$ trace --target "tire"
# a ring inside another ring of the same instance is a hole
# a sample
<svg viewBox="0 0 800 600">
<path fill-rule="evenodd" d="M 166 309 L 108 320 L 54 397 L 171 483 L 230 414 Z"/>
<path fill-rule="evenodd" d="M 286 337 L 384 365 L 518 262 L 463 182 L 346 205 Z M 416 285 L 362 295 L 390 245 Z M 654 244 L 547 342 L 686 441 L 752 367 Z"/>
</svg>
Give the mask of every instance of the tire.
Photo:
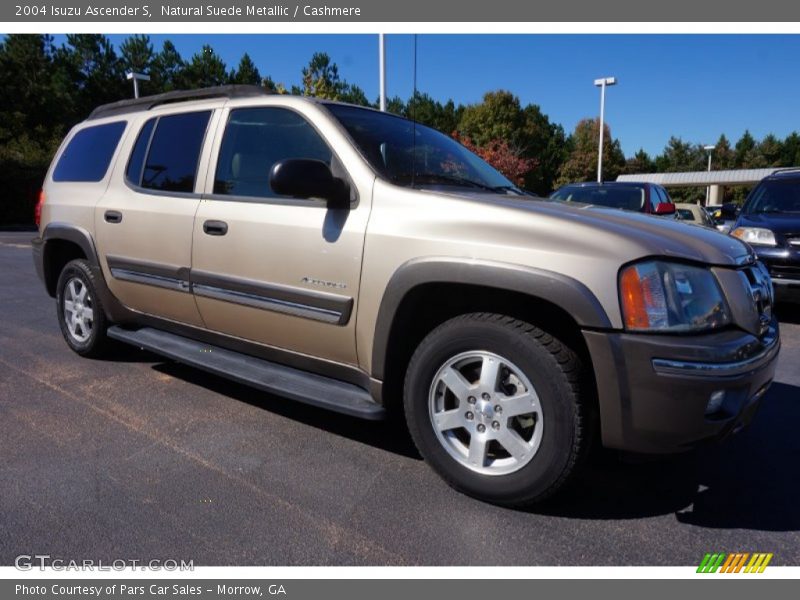
<svg viewBox="0 0 800 600">
<path fill-rule="evenodd" d="M 527 506 L 550 497 L 570 480 L 589 447 L 588 402 L 582 401 L 580 386 L 582 367 L 578 354 L 557 339 L 531 324 L 498 314 L 472 313 L 453 318 L 436 328 L 418 346 L 409 364 L 404 385 L 404 406 L 408 427 L 418 450 L 435 471 L 453 488 L 482 500 L 513 507 Z"/>
<path fill-rule="evenodd" d="M 105 315 L 104 308 L 98 294 L 94 276 L 88 262 L 82 258 L 68 262 L 61 272 L 57 284 L 57 315 L 62 334 L 69 347 L 78 354 L 85 357 L 100 357 L 106 354 L 110 345 L 110 341 L 106 334 L 109 323 Z"/>
</svg>

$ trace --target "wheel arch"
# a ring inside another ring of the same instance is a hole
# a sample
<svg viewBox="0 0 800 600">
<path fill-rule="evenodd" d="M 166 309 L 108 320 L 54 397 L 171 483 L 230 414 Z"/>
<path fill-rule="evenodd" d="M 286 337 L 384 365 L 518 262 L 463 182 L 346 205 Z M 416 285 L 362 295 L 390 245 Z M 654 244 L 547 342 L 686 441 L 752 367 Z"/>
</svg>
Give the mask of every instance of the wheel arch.
<svg viewBox="0 0 800 600">
<path fill-rule="evenodd" d="M 611 329 L 612 324 L 599 301 L 585 285 L 575 279 L 546 270 L 498 262 L 444 258 L 417 259 L 407 262 L 396 271 L 386 288 L 378 313 L 374 335 L 371 371 L 373 379 L 381 382 L 381 397 L 389 409 L 398 403 L 405 369 L 416 346 L 427 333 L 446 320 L 466 312 L 498 312 L 533 323 L 574 345 L 586 360 L 586 364 L 591 370 L 591 359 L 581 332 L 582 328 Z"/>
</svg>

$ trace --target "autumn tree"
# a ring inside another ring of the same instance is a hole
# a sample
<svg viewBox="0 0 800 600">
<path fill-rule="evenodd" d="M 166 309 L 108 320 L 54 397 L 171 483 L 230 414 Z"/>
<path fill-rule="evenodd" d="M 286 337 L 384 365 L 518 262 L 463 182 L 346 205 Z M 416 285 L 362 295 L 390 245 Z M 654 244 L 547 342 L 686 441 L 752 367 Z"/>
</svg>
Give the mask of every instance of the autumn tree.
<svg viewBox="0 0 800 600">
<path fill-rule="evenodd" d="M 518 186 L 524 185 L 525 176 L 536 167 L 536 159 L 522 157 L 519 152 L 510 147 L 507 141 L 502 139 L 490 140 L 482 146 L 477 146 L 467 137 L 462 137 L 456 132 L 453 137 L 468 149 L 476 154 Z"/>
<path fill-rule="evenodd" d="M 584 119 L 579 122 L 567 141 L 569 153 L 558 174 L 558 183 L 562 185 L 567 183 L 596 180 L 597 171 L 599 136 L 599 119 Z M 615 180 L 625 167 L 625 158 L 618 141 L 612 137 L 609 125 L 605 122 L 604 127 L 603 165 L 603 180 L 608 181 Z"/>
</svg>

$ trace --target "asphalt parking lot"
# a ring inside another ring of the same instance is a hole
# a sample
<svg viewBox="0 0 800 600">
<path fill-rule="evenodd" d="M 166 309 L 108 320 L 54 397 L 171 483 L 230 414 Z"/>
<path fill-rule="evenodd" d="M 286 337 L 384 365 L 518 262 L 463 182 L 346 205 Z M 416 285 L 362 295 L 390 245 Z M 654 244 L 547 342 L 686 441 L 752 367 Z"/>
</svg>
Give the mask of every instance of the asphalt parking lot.
<svg viewBox="0 0 800 600">
<path fill-rule="evenodd" d="M 773 564 L 800 564 L 800 434 L 800 309 L 781 307 L 783 346 L 777 376 L 752 427 L 720 445 L 657 461 L 625 461 L 613 453 L 599 454 L 575 488 L 535 511 L 522 512 L 486 505 L 452 491 L 427 468 L 400 427 L 365 422 L 281 400 L 134 349 L 122 348 L 112 360 L 87 361 L 69 351 L 58 330 L 53 300 L 46 295 L 33 269 L 27 233 L 0 233 L 0 565 L 10 565 L 19 554 L 45 554 L 64 559 L 185 559 L 200 565 L 408 565 L 693 565 L 709 551 L 774 552 Z"/>
</svg>

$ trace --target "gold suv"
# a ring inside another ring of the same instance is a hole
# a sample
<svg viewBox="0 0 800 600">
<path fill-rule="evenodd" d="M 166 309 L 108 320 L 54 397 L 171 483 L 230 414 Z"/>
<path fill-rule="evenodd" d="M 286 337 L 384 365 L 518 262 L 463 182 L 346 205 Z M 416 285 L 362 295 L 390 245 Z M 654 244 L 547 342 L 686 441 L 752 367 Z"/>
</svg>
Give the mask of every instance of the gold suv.
<svg viewBox="0 0 800 600">
<path fill-rule="evenodd" d="M 46 177 L 39 207 L 39 235 L 34 241 L 34 262 L 49 294 L 56 299 L 58 320 L 68 346 L 83 356 L 100 356 L 113 338 L 285 397 L 374 421 L 400 408 L 421 454 L 448 483 L 465 492 L 496 503 L 519 506 L 549 497 L 571 477 L 595 438 L 607 447 L 643 452 L 671 452 L 736 431 L 749 421 L 772 378 L 780 344 L 770 279 L 746 244 L 716 232 L 646 215 L 533 198 L 448 136 L 392 114 L 324 100 L 267 94 L 259 88 L 232 86 L 148 97 L 101 106 L 67 135 Z"/>
</svg>

